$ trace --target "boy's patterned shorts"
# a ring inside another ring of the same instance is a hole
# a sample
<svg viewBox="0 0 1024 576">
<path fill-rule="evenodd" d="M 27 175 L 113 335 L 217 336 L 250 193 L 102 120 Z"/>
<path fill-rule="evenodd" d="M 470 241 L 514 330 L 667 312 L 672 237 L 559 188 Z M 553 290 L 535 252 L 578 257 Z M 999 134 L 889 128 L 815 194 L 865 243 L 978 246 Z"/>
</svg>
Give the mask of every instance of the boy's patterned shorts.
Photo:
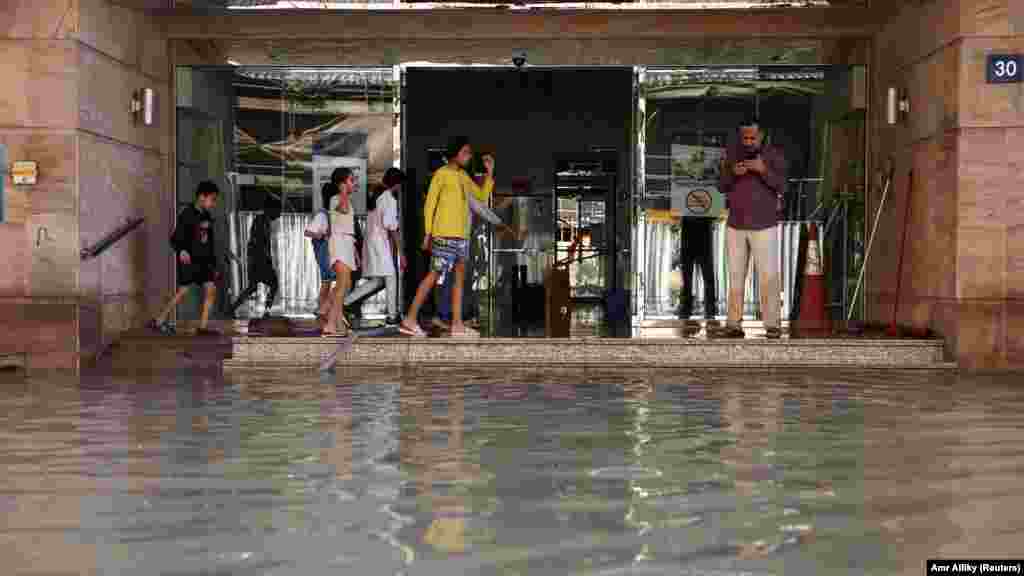
<svg viewBox="0 0 1024 576">
<path fill-rule="evenodd" d="M 460 238 L 436 238 L 432 238 L 431 263 L 431 271 L 438 273 L 438 284 L 443 285 L 446 281 L 449 273 L 459 260 L 464 260 L 468 254 L 468 240 Z"/>
</svg>

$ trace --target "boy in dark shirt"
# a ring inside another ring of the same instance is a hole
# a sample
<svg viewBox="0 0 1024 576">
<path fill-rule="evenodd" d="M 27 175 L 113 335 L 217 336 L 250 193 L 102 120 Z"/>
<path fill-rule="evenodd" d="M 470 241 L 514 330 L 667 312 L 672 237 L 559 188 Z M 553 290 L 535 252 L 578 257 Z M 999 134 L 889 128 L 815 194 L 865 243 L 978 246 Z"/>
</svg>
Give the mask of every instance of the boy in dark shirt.
<svg viewBox="0 0 1024 576">
<path fill-rule="evenodd" d="M 269 317 L 271 308 L 278 292 L 278 276 L 273 264 L 270 230 L 272 222 L 277 220 L 281 214 L 281 205 L 278 200 L 268 197 L 264 203 L 264 212 L 256 216 L 251 227 L 247 251 L 248 273 L 249 281 L 247 287 L 230 307 L 228 311 L 229 315 L 233 317 L 237 308 L 254 294 L 260 284 L 266 285 L 269 290 L 265 306 L 264 317 Z"/>
<path fill-rule="evenodd" d="M 220 191 L 214 182 L 204 181 L 197 186 L 195 203 L 183 209 L 180 215 L 170 242 L 176 254 L 178 288 L 162 312 L 149 323 L 148 328 L 166 334 L 173 333 L 173 328 L 165 321 L 171 312 L 182 300 L 192 285 L 202 286 L 205 291 L 197 334 L 213 334 L 207 327 L 210 312 L 216 296 L 215 282 L 219 279 L 218 265 L 214 249 L 214 238 L 213 219 L 210 211 L 215 207 Z"/>
</svg>

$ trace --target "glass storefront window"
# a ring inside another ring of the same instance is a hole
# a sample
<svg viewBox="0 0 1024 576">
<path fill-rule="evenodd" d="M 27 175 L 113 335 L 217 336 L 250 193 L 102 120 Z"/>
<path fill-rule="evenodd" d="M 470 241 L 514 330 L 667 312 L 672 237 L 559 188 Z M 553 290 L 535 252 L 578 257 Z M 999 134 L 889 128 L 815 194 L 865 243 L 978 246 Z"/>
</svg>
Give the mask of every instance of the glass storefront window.
<svg viewBox="0 0 1024 576">
<path fill-rule="evenodd" d="M 247 286 L 247 247 L 251 223 L 269 198 L 281 202 L 283 216 L 272 226 L 273 250 L 281 288 L 272 312 L 291 315 L 309 313 L 316 308 L 319 286 L 318 274 L 309 240 L 302 233 L 320 204 L 320 187 L 336 166 L 353 167 L 358 184 L 352 199 L 358 215 L 365 219 L 366 191 L 371 183 L 380 181 L 386 169 L 396 164 L 395 129 L 395 85 L 393 68 L 319 68 L 219 67 L 179 69 L 178 78 L 179 197 L 186 200 L 197 179 L 212 178 L 222 182 L 221 219 L 225 224 L 224 249 L 229 263 L 228 290 L 219 300 L 227 312 L 227 304 Z M 254 296 L 238 310 L 240 316 L 262 314 L 267 291 L 262 285 Z M 383 313 L 385 296 L 380 292 L 365 303 L 363 313 Z M 201 166 L 201 176 L 188 162 L 211 157 L 221 158 L 215 165 Z"/>
<path fill-rule="evenodd" d="M 788 163 L 788 181 L 781 228 L 780 273 L 783 319 L 789 317 L 793 304 L 800 231 L 809 220 L 836 226 L 822 244 L 827 256 L 840 262 L 828 280 L 833 289 L 833 306 L 845 311 L 850 305 L 842 287 L 855 272 L 844 275 L 838 270 L 859 270 L 858 239 L 862 234 L 863 174 L 856 169 L 864 160 L 863 111 L 852 110 L 848 91 L 849 67 L 807 67 L 755 66 L 741 67 L 645 68 L 641 85 L 641 151 L 642 181 L 639 187 L 641 212 L 638 216 L 636 268 L 643 288 L 637 315 L 640 319 L 675 318 L 684 289 L 695 293 L 694 315 L 704 314 L 702 274 L 695 270 L 691 288 L 683 285 L 680 217 L 685 190 L 700 188 L 717 191 L 721 156 L 738 137 L 737 126 L 745 116 L 758 116 L 766 141 L 783 149 Z M 717 315 L 725 316 L 728 292 L 724 213 L 712 225 L 712 266 L 715 272 Z M 744 312 L 746 319 L 758 319 L 758 285 L 753 273 L 748 275 Z"/>
<path fill-rule="evenodd" d="M 283 198 L 285 212 L 312 213 L 319 205 L 319 182 L 314 182 L 315 173 L 334 158 L 352 159 L 352 166 L 364 169 L 358 176 L 356 201 L 365 196 L 367 182 L 380 181 L 385 170 L 394 164 L 393 128 L 393 71 L 389 69 L 308 69 L 275 70 L 242 68 L 237 70 L 234 87 L 236 101 L 235 160 L 240 179 L 239 191 L 240 211 L 259 210 L 261 198 L 268 193 Z"/>
</svg>

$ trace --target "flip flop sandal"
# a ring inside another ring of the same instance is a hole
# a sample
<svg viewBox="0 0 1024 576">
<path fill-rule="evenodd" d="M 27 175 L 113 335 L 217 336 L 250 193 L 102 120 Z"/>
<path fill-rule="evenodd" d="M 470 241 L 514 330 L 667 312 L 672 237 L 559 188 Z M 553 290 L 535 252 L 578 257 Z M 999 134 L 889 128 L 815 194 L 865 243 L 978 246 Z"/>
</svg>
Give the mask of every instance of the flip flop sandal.
<svg viewBox="0 0 1024 576">
<path fill-rule="evenodd" d="M 468 327 L 464 327 L 462 330 L 456 331 L 451 331 L 449 335 L 452 338 L 479 338 L 479 333 L 476 331 Z"/>
<path fill-rule="evenodd" d="M 425 337 L 428 335 L 417 325 L 413 328 L 408 327 L 404 322 L 399 324 L 399 332 L 404 335 L 415 337 Z"/>
</svg>

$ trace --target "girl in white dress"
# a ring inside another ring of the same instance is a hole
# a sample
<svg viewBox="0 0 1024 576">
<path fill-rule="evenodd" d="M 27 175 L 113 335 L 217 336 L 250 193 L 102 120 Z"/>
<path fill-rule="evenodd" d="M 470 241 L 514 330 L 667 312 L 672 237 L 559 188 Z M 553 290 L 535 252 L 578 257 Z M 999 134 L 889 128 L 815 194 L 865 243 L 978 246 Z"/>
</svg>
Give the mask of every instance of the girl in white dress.
<svg viewBox="0 0 1024 576">
<path fill-rule="evenodd" d="M 397 297 L 397 288 L 398 276 L 395 264 L 396 257 L 403 272 L 406 267 L 406 260 L 400 249 L 398 202 L 393 192 L 399 189 L 405 179 L 405 174 L 396 168 L 390 168 L 386 173 L 380 188 L 372 192 L 369 198 L 365 240 L 363 244 L 362 265 L 362 276 L 368 280 L 362 283 L 345 298 L 345 305 L 350 306 L 386 287 L 388 312 L 386 324 L 390 326 L 397 326 L 400 321 Z"/>
<path fill-rule="evenodd" d="M 337 204 L 333 203 L 329 215 L 329 226 L 326 216 L 322 213 L 317 216 L 306 231 L 306 235 L 313 238 L 327 240 L 329 256 L 329 267 L 334 272 L 336 281 L 330 293 L 328 301 L 329 310 L 326 316 L 326 321 L 322 327 L 322 334 L 326 336 L 347 335 L 348 327 L 346 323 L 339 327 L 339 319 L 343 319 L 344 297 L 351 285 L 351 276 L 353 271 L 358 269 L 359 261 L 355 248 L 355 218 L 350 199 L 354 186 L 354 176 L 348 168 L 340 168 L 335 171 L 338 177 L 332 174 L 332 180 L 338 183 Z"/>
</svg>

